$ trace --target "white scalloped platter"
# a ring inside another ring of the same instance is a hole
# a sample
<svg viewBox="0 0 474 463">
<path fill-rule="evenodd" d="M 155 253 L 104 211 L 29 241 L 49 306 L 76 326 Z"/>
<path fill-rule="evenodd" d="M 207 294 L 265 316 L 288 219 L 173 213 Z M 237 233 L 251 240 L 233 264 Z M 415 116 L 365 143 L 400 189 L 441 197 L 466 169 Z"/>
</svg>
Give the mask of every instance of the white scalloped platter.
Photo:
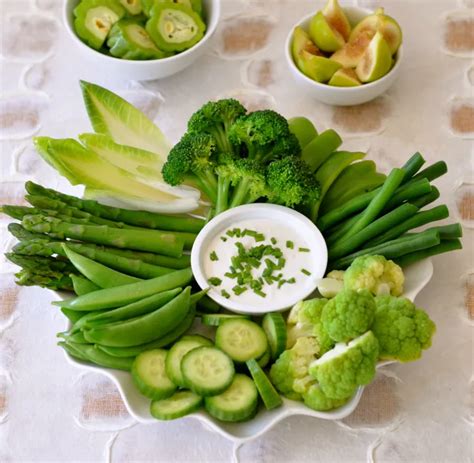
<svg viewBox="0 0 474 463">
<path fill-rule="evenodd" d="M 214 419 L 203 410 L 186 416 L 199 421 L 205 426 L 237 443 L 242 443 L 257 438 L 270 429 L 283 419 L 293 415 L 302 415 L 329 420 L 340 420 L 351 414 L 357 408 L 365 387 L 360 387 L 350 401 L 340 408 L 326 412 L 313 411 L 300 402 L 285 399 L 282 407 L 269 411 L 265 410 L 262 406 L 255 418 L 248 422 L 236 423 L 225 423 Z M 129 412 L 138 422 L 151 424 L 156 422 L 149 412 L 150 400 L 139 393 L 132 380 L 131 376 L 128 372 L 103 368 L 84 363 L 65 354 L 69 362 L 78 367 L 100 372 L 108 377 L 117 385 L 126 407 Z M 416 263 L 404 269 L 406 279 L 404 296 L 413 301 L 430 280 L 433 274 L 433 266 L 430 258 Z M 392 362 L 379 362 L 379 367 Z"/>
</svg>

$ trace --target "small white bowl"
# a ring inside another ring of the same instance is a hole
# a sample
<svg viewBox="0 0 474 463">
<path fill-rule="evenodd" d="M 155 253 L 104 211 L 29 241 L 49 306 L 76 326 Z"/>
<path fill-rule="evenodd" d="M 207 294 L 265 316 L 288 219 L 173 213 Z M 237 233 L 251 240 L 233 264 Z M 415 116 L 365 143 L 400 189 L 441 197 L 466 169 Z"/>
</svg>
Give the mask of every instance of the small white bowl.
<svg viewBox="0 0 474 463">
<path fill-rule="evenodd" d="M 314 81 L 305 75 L 299 70 L 294 61 L 292 56 L 291 49 L 294 28 L 300 26 L 307 31 L 314 13 L 311 13 L 293 26 L 288 34 L 285 46 L 285 54 L 288 65 L 295 79 L 302 89 L 309 95 L 326 104 L 340 106 L 350 106 L 364 103 L 374 99 L 382 94 L 394 83 L 400 72 L 403 55 L 403 47 L 401 44 L 395 56 L 395 64 L 389 72 L 381 78 L 373 82 L 354 87 L 338 87 Z M 365 17 L 373 13 L 373 11 L 368 9 L 355 7 L 347 7 L 343 9 L 352 27 Z"/>
<path fill-rule="evenodd" d="M 65 0 L 63 10 L 63 20 L 66 28 L 72 40 L 82 52 L 84 57 L 88 58 L 91 64 L 101 68 L 105 72 L 117 75 L 124 79 L 149 80 L 164 78 L 177 73 L 189 66 L 209 48 L 210 40 L 216 29 L 220 15 L 220 0 L 203 0 L 203 6 L 206 18 L 206 31 L 204 36 L 199 42 L 189 49 L 171 57 L 151 60 L 127 60 L 106 55 L 90 47 L 81 40 L 77 35 L 74 28 L 74 19 L 73 10 L 81 0 Z"/>
<path fill-rule="evenodd" d="M 285 286 L 278 298 L 267 297 L 259 304 L 246 299 L 247 293 L 237 297 L 226 298 L 222 296 L 219 288 L 210 287 L 208 296 L 224 307 L 234 312 L 257 315 L 268 312 L 282 311 L 287 309 L 314 292 L 320 279 L 323 278 L 326 269 L 328 257 L 326 243 L 321 233 L 312 221 L 295 210 L 282 206 L 271 204 L 250 204 L 231 209 L 220 214 L 205 225 L 196 238 L 191 253 L 191 265 L 194 277 L 199 286 L 203 289 L 209 288 L 208 278 L 212 276 L 205 273 L 205 259 L 209 259 L 209 246 L 230 227 L 237 226 L 243 221 L 252 220 L 269 220 L 272 224 L 272 229 L 276 230 L 280 227 L 291 229 L 295 236 L 301 236 L 301 243 L 310 250 L 310 263 L 306 266 L 312 275 L 305 276 L 301 285 Z M 282 248 L 286 245 L 279 244 Z"/>
</svg>

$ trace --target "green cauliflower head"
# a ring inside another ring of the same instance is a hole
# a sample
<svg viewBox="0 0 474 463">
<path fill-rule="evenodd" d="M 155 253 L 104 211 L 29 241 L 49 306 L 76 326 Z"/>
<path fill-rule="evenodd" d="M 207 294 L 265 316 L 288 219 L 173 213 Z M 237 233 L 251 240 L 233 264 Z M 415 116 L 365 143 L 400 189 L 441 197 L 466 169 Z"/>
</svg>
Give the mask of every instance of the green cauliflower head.
<svg viewBox="0 0 474 463">
<path fill-rule="evenodd" d="M 319 347 L 315 338 L 309 337 L 299 337 L 291 349 L 284 351 L 272 366 L 270 370 L 270 378 L 275 387 L 285 396 L 293 400 L 301 400 L 301 392 L 305 389 L 305 385 L 313 379 L 309 377 L 308 369 L 310 364 L 316 357 Z M 296 381 L 296 390 L 294 388 Z"/>
<path fill-rule="evenodd" d="M 329 336 L 326 330 L 323 328 L 321 320 L 322 311 L 328 300 L 320 298 L 315 298 L 308 300 L 298 302 L 290 311 L 287 321 L 287 348 L 291 348 L 295 343 L 298 338 L 310 336 L 315 338 L 318 346 L 318 351 L 317 355 L 320 356 L 333 347 L 334 342 Z"/>
<path fill-rule="evenodd" d="M 338 343 L 335 347 L 320 358 L 312 362 L 309 369 L 309 373 L 318 383 L 322 391 L 328 398 L 337 399 L 345 399 L 352 396 L 356 390 L 358 386 L 365 385 L 371 382 L 375 375 L 375 370 L 379 349 L 377 339 L 370 330 L 361 336 L 346 344 Z"/>
<path fill-rule="evenodd" d="M 343 405 L 347 402 L 349 398 L 341 399 L 334 399 L 330 398 L 323 392 L 321 388 L 318 384 L 314 382 L 307 390 L 303 395 L 303 400 L 306 406 L 314 410 L 319 411 L 325 411 L 334 409 L 339 407 Z"/>
<path fill-rule="evenodd" d="M 380 255 L 367 255 L 356 258 L 344 274 L 344 285 L 346 289 L 351 289 L 357 291 L 364 289 L 368 290 L 374 295 L 384 295 L 389 294 L 395 296 L 399 296 L 403 293 L 404 275 L 400 266 Z"/>
<path fill-rule="evenodd" d="M 321 318 L 324 329 L 334 341 L 343 342 L 347 342 L 366 332 L 370 327 L 374 319 L 376 308 L 374 297 L 366 290 L 357 291 L 349 290 L 344 290 L 340 292 L 323 307 Z"/>
<path fill-rule="evenodd" d="M 376 304 L 376 312 L 372 329 L 380 344 L 380 359 L 392 359 L 404 362 L 412 361 L 421 357 L 422 350 L 430 347 L 433 334 L 435 333 L 436 325 L 423 310 L 419 309 L 409 300 L 405 298 L 397 298 L 389 296 L 380 296 L 375 298 Z"/>
</svg>

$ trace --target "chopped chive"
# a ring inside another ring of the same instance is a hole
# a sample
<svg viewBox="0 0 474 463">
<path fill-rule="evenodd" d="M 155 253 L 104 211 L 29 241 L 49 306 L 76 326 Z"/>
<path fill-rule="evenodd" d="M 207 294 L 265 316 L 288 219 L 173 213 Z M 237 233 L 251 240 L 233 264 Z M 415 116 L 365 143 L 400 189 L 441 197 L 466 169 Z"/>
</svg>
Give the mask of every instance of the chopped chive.
<svg viewBox="0 0 474 463">
<path fill-rule="evenodd" d="M 277 244 L 277 242 L 276 238 L 272 237 L 271 240 L 270 240 L 273 245 Z"/>
<path fill-rule="evenodd" d="M 265 240 L 265 236 L 261 233 L 259 233 L 254 237 L 256 242 L 260 242 Z"/>
<path fill-rule="evenodd" d="M 310 252 L 310 249 L 308 248 L 303 247 L 299 247 L 298 250 L 300 252 Z"/>
<path fill-rule="evenodd" d="M 210 254 L 210 260 L 213 261 L 217 261 L 219 260 L 217 255 L 215 251 L 212 251 Z"/>
<path fill-rule="evenodd" d="M 238 285 L 237 285 L 233 287 L 232 290 L 236 295 L 239 295 L 246 291 L 247 291 L 248 288 Z"/>
<path fill-rule="evenodd" d="M 286 247 L 289 249 L 293 249 L 294 247 L 294 242 L 290 240 L 286 241 Z"/>
<path fill-rule="evenodd" d="M 293 277 L 291 278 L 285 281 L 287 282 L 285 283 L 292 284 L 296 283 L 296 279 Z"/>
<path fill-rule="evenodd" d="M 216 277 L 212 277 L 208 279 L 208 283 L 214 286 L 219 286 L 222 282 L 222 280 L 220 278 Z"/>
<path fill-rule="evenodd" d="M 224 242 L 228 241 L 226 240 L 228 239 L 224 236 L 221 236 L 220 239 Z"/>
<path fill-rule="evenodd" d="M 254 290 L 254 293 L 264 298 L 266 297 L 266 293 L 262 292 L 264 291 L 258 290 Z"/>
<path fill-rule="evenodd" d="M 272 285 L 274 281 L 273 280 L 272 278 L 268 276 L 265 276 L 263 277 L 265 281 L 268 285 Z"/>
<path fill-rule="evenodd" d="M 230 295 L 226 290 L 222 290 L 221 293 L 221 295 L 227 299 L 231 298 L 230 297 Z"/>
<path fill-rule="evenodd" d="M 237 274 L 236 273 L 226 272 L 225 274 L 224 272 L 224 276 L 225 276 L 229 278 L 233 279 L 237 277 Z"/>
<path fill-rule="evenodd" d="M 309 276 L 311 275 L 311 272 L 304 268 L 300 270 L 302 271 L 301 272 L 306 275 Z"/>
</svg>

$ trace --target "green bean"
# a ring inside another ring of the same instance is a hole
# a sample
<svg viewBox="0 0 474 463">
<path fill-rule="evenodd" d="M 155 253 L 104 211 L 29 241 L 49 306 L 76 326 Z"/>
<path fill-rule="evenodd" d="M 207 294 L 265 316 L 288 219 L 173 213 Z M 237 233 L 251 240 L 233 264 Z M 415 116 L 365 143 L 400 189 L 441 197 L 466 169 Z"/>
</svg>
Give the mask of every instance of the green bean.
<svg viewBox="0 0 474 463">
<path fill-rule="evenodd" d="M 413 177 L 411 181 L 415 181 L 422 178 L 427 178 L 430 182 L 438 178 L 448 172 L 446 161 L 438 161 L 421 171 Z"/>
<path fill-rule="evenodd" d="M 449 252 L 457 250 L 462 249 L 462 242 L 458 239 L 450 239 L 446 240 L 443 240 L 437 245 L 421 250 L 406 254 L 393 260 L 402 267 L 405 267 L 416 262 L 427 258 L 433 256 L 443 253 Z"/>
<path fill-rule="evenodd" d="M 416 174 L 426 161 L 420 153 L 416 152 L 403 166 L 402 168 L 405 172 L 405 175 L 402 184 L 408 181 Z"/>
<path fill-rule="evenodd" d="M 102 345 L 116 347 L 124 347 L 135 346 L 149 342 L 164 336 L 178 326 L 184 319 L 189 311 L 190 305 L 190 287 L 187 287 L 184 291 L 162 307 L 148 314 L 129 320 L 99 326 L 84 330 L 84 336 L 88 341 Z"/>
<path fill-rule="evenodd" d="M 422 178 L 412 183 L 403 184 L 397 189 L 394 195 L 390 199 L 385 206 L 384 211 L 388 211 L 401 204 L 406 201 L 412 202 L 412 200 L 417 198 L 430 192 L 432 188 L 428 180 L 424 178 Z"/>
<path fill-rule="evenodd" d="M 406 232 L 413 229 L 438 220 L 441 220 L 449 216 L 449 210 L 445 205 L 441 205 L 429 210 L 424 211 L 420 211 L 395 225 L 390 229 L 389 229 L 384 233 L 376 237 L 367 243 L 365 247 L 372 247 L 397 238 Z"/>
<path fill-rule="evenodd" d="M 458 223 L 454 224 L 450 224 L 448 225 L 431 227 L 425 231 L 435 231 L 439 233 L 441 240 L 449 240 L 463 237 L 462 226 Z M 413 236 L 413 233 L 408 233 L 403 236 Z"/>
<path fill-rule="evenodd" d="M 438 189 L 434 186 L 431 186 L 431 191 L 428 193 L 415 199 L 410 201 L 411 203 L 420 208 L 420 209 L 436 200 L 440 197 L 440 193 Z"/>
<path fill-rule="evenodd" d="M 141 281 L 137 283 L 110 288 L 103 289 L 68 300 L 52 302 L 58 306 L 81 311 L 86 311 L 101 310 L 120 307 L 156 293 L 183 286 L 189 283 L 192 278 L 192 272 L 190 268 L 179 270 L 153 279 Z"/>
<path fill-rule="evenodd" d="M 110 288 L 118 286 L 125 285 L 141 281 L 140 279 L 130 276 L 109 268 L 95 261 L 75 252 L 63 243 L 62 247 L 68 258 L 78 271 L 93 283 L 101 288 Z"/>
<path fill-rule="evenodd" d="M 373 238 L 384 232 L 388 233 L 395 228 L 400 222 L 409 220 L 409 218 L 414 216 L 419 209 L 408 203 L 402 205 L 371 223 L 361 230 L 353 235 L 348 236 L 346 239 L 342 239 L 329 248 L 329 259 L 332 260 L 348 254 L 359 248 Z M 387 239 L 383 241 L 390 241 Z"/>
<path fill-rule="evenodd" d="M 113 357 L 134 357 L 141 353 L 141 352 L 153 349 L 160 348 L 167 346 L 174 342 L 178 339 L 190 329 L 195 319 L 195 309 L 191 306 L 190 310 L 183 321 L 174 329 L 164 336 L 154 341 L 137 346 L 131 347 L 117 347 L 99 346 L 97 347 Z"/>
<path fill-rule="evenodd" d="M 70 277 L 73 285 L 74 291 L 78 296 L 82 295 L 98 290 L 100 286 L 98 286 L 88 279 L 83 276 L 78 275 L 70 274 Z"/>
</svg>

